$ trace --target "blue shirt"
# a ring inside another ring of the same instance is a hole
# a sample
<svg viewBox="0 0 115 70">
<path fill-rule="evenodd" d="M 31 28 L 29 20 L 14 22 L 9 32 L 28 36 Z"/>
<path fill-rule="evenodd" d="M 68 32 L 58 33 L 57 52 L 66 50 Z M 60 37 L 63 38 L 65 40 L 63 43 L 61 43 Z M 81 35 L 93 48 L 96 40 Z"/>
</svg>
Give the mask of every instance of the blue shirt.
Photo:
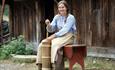
<svg viewBox="0 0 115 70">
<path fill-rule="evenodd" d="M 68 17 L 63 16 L 59 15 L 56 15 L 53 19 L 53 20 L 50 25 L 52 26 L 50 27 L 47 26 L 47 31 L 50 32 L 55 32 L 56 37 L 59 37 L 65 35 L 67 33 L 73 33 L 73 35 L 76 31 L 76 21 L 74 16 L 70 14 L 68 14 Z"/>
</svg>

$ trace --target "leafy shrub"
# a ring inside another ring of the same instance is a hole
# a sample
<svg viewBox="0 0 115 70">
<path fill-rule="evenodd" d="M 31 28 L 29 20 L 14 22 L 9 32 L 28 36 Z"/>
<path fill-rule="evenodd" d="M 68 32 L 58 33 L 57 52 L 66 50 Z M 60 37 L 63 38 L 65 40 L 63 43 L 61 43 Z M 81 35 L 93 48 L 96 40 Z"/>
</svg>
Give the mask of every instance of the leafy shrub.
<svg viewBox="0 0 115 70">
<path fill-rule="evenodd" d="M 29 42 L 25 42 L 24 39 L 24 38 L 21 34 L 18 38 L 12 41 L 7 44 L 2 45 L 2 47 L 0 49 L 0 59 L 4 59 L 9 58 L 10 54 L 14 54 L 25 55 L 29 55 L 33 54 L 33 44 Z"/>
</svg>

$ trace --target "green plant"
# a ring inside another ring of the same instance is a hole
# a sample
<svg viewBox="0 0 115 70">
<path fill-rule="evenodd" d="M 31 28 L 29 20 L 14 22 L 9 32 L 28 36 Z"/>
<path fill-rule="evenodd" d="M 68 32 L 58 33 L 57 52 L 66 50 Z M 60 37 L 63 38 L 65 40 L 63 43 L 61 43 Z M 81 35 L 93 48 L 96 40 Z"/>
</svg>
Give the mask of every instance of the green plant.
<svg viewBox="0 0 115 70">
<path fill-rule="evenodd" d="M 33 54 L 33 44 L 29 42 L 27 42 L 26 45 L 25 51 L 25 55 L 28 55 Z"/>
<path fill-rule="evenodd" d="M 8 13 L 9 11 L 9 6 L 7 5 L 5 5 L 4 15 L 7 16 L 10 14 Z"/>
<path fill-rule="evenodd" d="M 0 59 L 5 59 L 10 57 L 10 54 L 15 54 L 24 55 L 28 55 L 33 54 L 33 44 L 29 42 L 25 42 L 24 38 L 21 34 L 17 39 L 12 38 L 15 39 L 7 44 L 2 45 L 2 47 L 0 49 Z"/>
</svg>

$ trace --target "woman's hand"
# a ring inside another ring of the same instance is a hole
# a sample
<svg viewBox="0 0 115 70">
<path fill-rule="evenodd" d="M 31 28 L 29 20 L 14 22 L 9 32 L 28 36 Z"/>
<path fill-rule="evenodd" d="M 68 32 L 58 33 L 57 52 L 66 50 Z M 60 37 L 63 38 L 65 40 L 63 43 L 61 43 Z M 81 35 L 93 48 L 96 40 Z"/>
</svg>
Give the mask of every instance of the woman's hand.
<svg viewBox="0 0 115 70">
<path fill-rule="evenodd" d="M 50 24 L 50 20 L 48 19 L 45 20 L 46 25 L 49 25 Z"/>
<path fill-rule="evenodd" d="M 56 37 L 54 34 L 52 35 L 47 38 L 45 38 L 49 41 L 50 41 Z"/>
</svg>

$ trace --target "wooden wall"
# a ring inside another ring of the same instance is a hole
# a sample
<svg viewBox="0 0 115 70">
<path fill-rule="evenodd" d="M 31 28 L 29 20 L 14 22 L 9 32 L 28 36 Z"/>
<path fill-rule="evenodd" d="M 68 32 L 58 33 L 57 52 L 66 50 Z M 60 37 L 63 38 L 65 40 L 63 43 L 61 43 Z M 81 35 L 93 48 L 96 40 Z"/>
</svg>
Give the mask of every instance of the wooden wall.
<svg viewBox="0 0 115 70">
<path fill-rule="evenodd" d="M 41 12 L 42 8 L 40 4 L 42 4 L 38 1 L 34 0 L 26 0 L 24 1 L 15 1 L 14 4 L 13 11 L 11 12 L 12 14 L 11 13 L 12 17 L 11 18 L 12 22 L 10 28 L 11 26 L 11 30 L 12 36 L 16 37 L 16 36 L 20 35 L 24 35 L 25 39 L 28 41 L 35 42 L 39 42 L 41 38 L 41 32 L 40 28 L 41 26 L 40 22 L 42 21 L 40 21 L 42 17 L 41 18 L 42 14 Z"/>
<path fill-rule="evenodd" d="M 13 25 L 12 28 L 12 33 L 15 33 L 12 35 L 16 36 L 20 35 L 24 35 L 26 40 L 29 40 L 30 37 L 30 40 L 34 40 L 36 38 L 35 34 L 36 36 L 36 28 L 35 30 L 36 26 L 36 21 L 35 14 L 36 16 L 35 11 L 35 2 L 31 1 L 33 2 L 29 1 L 26 1 L 28 2 L 15 2 L 14 5 L 14 15 L 13 19 L 14 21 L 12 25 Z M 33 36 L 34 34 L 34 38 Z"/>
<path fill-rule="evenodd" d="M 47 1 L 43 0 L 23 0 L 23 1 L 21 0 L 17 1 L 15 0 L 14 3 L 13 11 L 12 14 L 13 12 L 12 16 L 13 16 L 11 27 L 12 36 L 16 37 L 16 36 L 20 35 L 24 35 L 25 39 L 25 40 L 33 42 L 37 42 L 37 43 L 41 41 L 42 39 L 46 38 L 46 24 L 44 23 L 45 19 L 50 19 L 52 21 L 54 15 L 54 11 L 53 8 L 54 10 L 53 4 L 54 6 L 53 0 L 48 1 L 48 0 Z"/>
<path fill-rule="evenodd" d="M 81 43 L 85 43 L 90 46 L 95 46 L 112 47 L 110 46 L 114 47 L 115 43 L 114 44 L 115 40 L 115 30 L 114 25 L 115 27 L 115 21 L 114 23 L 115 17 L 114 18 L 115 14 L 115 1 L 113 0 L 74 0 L 72 1 L 73 3 L 73 12 L 76 17 L 77 17 L 78 25 L 77 23 L 78 27 L 78 31 L 79 41 L 77 42 Z"/>
<path fill-rule="evenodd" d="M 71 11 L 75 16 L 77 21 L 77 29 L 78 35 L 77 33 L 78 43 L 84 43 L 88 45 L 89 46 L 109 47 L 114 47 L 115 43 L 114 44 L 115 40 L 115 1 L 113 0 L 67 0 L 69 4 Z M 54 14 L 51 13 L 56 13 L 56 4 L 54 1 L 54 7 L 53 9 L 53 5 L 51 8 L 47 7 L 49 1 L 52 5 L 53 1 L 52 3 L 53 0 L 48 1 L 48 2 L 44 0 L 26 0 L 24 1 L 19 1 L 14 3 L 14 9 L 13 14 L 10 14 L 13 16 L 11 26 L 11 31 L 13 36 L 17 36 L 21 34 L 23 34 L 24 35 L 26 40 L 29 41 L 37 41 L 42 39 L 46 37 L 46 31 L 44 21 L 47 17 L 48 18 L 51 20 L 52 20 Z M 56 0 L 58 1 L 60 0 Z M 54 9 L 54 11 L 52 10 Z"/>
</svg>

